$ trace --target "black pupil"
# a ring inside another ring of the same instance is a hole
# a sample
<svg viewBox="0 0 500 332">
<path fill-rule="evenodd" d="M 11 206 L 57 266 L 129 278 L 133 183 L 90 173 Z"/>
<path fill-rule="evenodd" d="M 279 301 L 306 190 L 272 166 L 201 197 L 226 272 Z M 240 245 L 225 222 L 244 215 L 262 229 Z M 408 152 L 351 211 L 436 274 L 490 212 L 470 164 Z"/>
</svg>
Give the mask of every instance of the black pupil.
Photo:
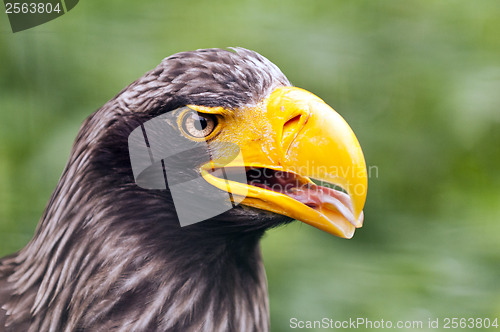
<svg viewBox="0 0 500 332">
<path fill-rule="evenodd" d="M 201 131 L 205 129 L 208 125 L 208 122 L 206 118 L 198 115 L 199 114 L 194 114 L 193 116 L 195 121 L 194 122 L 194 126 L 197 130 Z"/>
</svg>

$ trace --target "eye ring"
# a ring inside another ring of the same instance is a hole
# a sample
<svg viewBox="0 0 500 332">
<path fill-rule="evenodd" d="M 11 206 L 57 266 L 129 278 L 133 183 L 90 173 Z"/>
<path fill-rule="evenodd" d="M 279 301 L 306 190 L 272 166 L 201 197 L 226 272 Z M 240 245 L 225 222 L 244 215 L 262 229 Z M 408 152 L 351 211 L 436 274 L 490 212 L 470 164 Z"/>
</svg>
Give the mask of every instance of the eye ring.
<svg viewBox="0 0 500 332">
<path fill-rule="evenodd" d="M 218 125 L 218 120 L 216 116 L 212 114 L 201 113 L 193 110 L 189 110 L 183 115 L 182 120 L 182 128 L 185 133 L 189 136 L 196 139 L 205 139 L 211 135 L 214 131 Z"/>
</svg>

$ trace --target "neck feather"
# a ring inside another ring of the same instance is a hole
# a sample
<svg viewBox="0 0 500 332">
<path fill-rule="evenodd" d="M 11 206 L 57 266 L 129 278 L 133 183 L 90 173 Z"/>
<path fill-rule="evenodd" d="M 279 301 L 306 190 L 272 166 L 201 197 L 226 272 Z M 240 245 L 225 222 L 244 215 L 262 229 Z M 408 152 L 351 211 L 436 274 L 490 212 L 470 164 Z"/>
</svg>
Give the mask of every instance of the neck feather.
<svg viewBox="0 0 500 332">
<path fill-rule="evenodd" d="M 71 159 L 48 205 L 32 241 L 21 252 L 0 263 L 0 279 L 6 280 L 13 294 L 3 306 L 8 315 L 7 323 L 13 331 L 107 331 L 112 330 L 151 331 L 267 331 L 269 327 L 266 275 L 262 264 L 259 244 L 263 229 L 244 232 L 216 233 L 220 224 L 216 221 L 203 225 L 201 229 L 179 226 L 164 194 L 153 191 L 145 192 L 133 184 L 129 169 L 116 169 L 112 177 L 96 172 L 102 165 L 90 162 L 92 147 L 84 142 L 92 142 L 92 138 L 81 135 L 77 139 Z"/>
</svg>

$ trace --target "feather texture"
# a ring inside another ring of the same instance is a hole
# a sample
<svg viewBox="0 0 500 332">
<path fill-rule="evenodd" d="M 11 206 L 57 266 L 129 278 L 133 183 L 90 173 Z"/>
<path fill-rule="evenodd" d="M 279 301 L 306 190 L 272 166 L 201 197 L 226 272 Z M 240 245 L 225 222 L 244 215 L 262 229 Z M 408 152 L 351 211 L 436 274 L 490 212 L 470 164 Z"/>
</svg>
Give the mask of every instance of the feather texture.
<svg viewBox="0 0 500 332">
<path fill-rule="evenodd" d="M 260 254 L 259 241 L 266 229 L 288 222 L 288 218 L 245 208 L 234 209 L 209 221 L 182 228 L 178 224 L 169 191 L 145 190 L 134 184 L 127 147 L 127 139 L 132 130 L 153 117 L 187 104 L 236 108 L 255 105 L 278 86 L 290 84 L 275 65 L 256 53 L 240 48 L 233 51 L 214 49 L 180 53 L 164 59 L 159 66 L 127 87 L 84 122 L 74 144 L 69 161 L 38 225 L 35 235 L 29 244 L 18 253 L 0 260 L 0 326 L 3 330 L 36 332 L 57 331 L 267 331 L 269 327 L 266 277 Z"/>
</svg>

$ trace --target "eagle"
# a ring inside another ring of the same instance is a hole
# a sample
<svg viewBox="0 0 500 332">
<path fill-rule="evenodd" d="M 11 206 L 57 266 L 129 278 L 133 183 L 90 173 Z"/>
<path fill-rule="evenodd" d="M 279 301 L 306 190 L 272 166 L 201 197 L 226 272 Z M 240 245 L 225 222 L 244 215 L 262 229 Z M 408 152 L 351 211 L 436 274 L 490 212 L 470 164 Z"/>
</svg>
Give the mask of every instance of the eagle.
<svg viewBox="0 0 500 332">
<path fill-rule="evenodd" d="M 266 230 L 298 220 L 339 237 L 348 238 L 362 225 L 367 186 L 366 164 L 358 140 L 345 120 L 321 99 L 308 91 L 293 86 L 277 66 L 258 53 L 242 48 L 206 49 L 178 53 L 166 58 L 155 68 L 128 86 L 84 121 L 72 148 L 68 162 L 40 220 L 32 240 L 21 250 L 0 260 L 0 331 L 184 331 L 270 331 L 269 309 L 266 278 L 259 243 Z"/>
</svg>

